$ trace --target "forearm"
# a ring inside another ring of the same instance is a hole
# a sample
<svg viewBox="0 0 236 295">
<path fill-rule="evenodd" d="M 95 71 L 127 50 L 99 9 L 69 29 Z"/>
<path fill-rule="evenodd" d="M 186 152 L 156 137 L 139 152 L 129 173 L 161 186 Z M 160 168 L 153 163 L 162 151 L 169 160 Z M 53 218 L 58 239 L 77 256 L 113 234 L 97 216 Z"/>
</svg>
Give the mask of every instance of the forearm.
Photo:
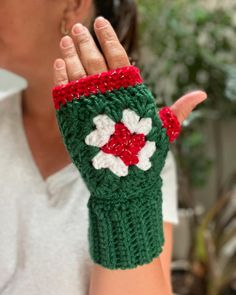
<svg viewBox="0 0 236 295">
<path fill-rule="evenodd" d="M 164 295 L 171 295 L 170 290 L 168 284 L 166 284 L 166 280 L 165 275 L 162 268 L 162 264 L 160 258 L 155 258 L 151 263 L 143 266 L 139 266 L 135 269 L 125 270 L 110 270 L 94 264 L 92 271 L 89 295 L 131 295 L 155 295 L 159 294 Z"/>
<path fill-rule="evenodd" d="M 163 251 L 160 256 L 161 263 L 163 272 L 165 277 L 165 281 L 169 290 L 170 294 L 172 294 L 171 272 L 171 262 L 172 258 L 173 242 L 173 225 L 170 223 L 164 222 L 164 229 L 165 243 L 163 249 Z"/>
</svg>

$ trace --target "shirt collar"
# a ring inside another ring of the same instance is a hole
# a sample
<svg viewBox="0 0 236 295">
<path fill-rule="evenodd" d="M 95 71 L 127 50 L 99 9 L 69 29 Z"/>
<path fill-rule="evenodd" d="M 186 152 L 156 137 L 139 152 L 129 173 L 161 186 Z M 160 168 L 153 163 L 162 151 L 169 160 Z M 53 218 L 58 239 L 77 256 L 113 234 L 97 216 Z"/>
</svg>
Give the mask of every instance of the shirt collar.
<svg viewBox="0 0 236 295">
<path fill-rule="evenodd" d="M 23 77 L 19 76 L 16 74 L 0 68 L 0 101 L 8 97 L 21 92 L 22 91 L 27 88 L 27 82 Z"/>
</svg>

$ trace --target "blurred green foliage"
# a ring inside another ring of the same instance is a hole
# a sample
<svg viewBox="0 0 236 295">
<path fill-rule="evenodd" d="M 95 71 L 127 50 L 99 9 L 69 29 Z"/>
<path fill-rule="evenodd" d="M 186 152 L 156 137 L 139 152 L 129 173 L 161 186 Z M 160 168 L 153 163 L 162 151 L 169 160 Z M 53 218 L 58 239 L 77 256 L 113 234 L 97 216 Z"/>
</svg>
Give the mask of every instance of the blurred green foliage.
<svg viewBox="0 0 236 295">
<path fill-rule="evenodd" d="M 191 0 L 138 0 L 140 16 L 141 64 L 142 71 L 146 82 L 151 88 L 156 97 L 158 105 L 165 104 L 170 105 L 185 92 L 195 89 L 204 89 L 208 94 L 208 100 L 201 106 L 192 115 L 185 123 L 183 132 L 177 144 L 177 157 L 183 174 L 187 180 L 189 189 L 198 186 L 202 186 L 206 183 L 211 165 L 211 159 L 207 157 L 205 152 L 207 139 L 202 130 L 207 122 L 212 121 L 215 136 L 219 136 L 219 138 L 215 138 L 216 148 L 216 157 L 219 162 L 215 169 L 221 169 L 221 152 L 219 142 L 220 137 L 220 121 L 233 118 L 236 114 L 236 22 L 235 15 L 236 3 L 232 3 L 232 7 L 221 6 L 209 7 L 201 1 Z"/>
<path fill-rule="evenodd" d="M 185 92 L 195 89 L 204 89 L 208 94 L 208 100 L 197 109 L 185 123 L 180 139 L 176 142 L 175 147 L 178 163 L 180 186 L 180 197 L 183 206 L 194 208 L 193 188 L 200 187 L 206 185 L 211 167 L 214 167 L 216 176 L 215 183 L 217 190 L 216 202 L 203 218 L 197 218 L 192 226 L 192 251 L 191 264 L 193 275 L 193 282 L 197 281 L 199 285 L 200 277 L 207 291 L 198 291 L 196 283 L 191 286 L 189 276 L 186 282 L 181 277 L 180 282 L 185 292 L 177 294 L 206 294 L 210 295 L 223 294 L 223 290 L 227 290 L 235 277 L 235 254 L 225 255 L 225 249 L 231 245 L 235 236 L 235 229 L 232 225 L 235 219 L 235 212 L 232 200 L 236 194 L 229 191 L 233 188 L 221 190 L 222 178 L 223 150 L 222 121 L 236 119 L 236 1 L 190 0 L 138 0 L 140 15 L 140 34 L 141 56 L 140 64 L 145 81 L 151 88 L 157 100 L 157 105 L 170 105 Z M 207 155 L 209 136 L 214 148 Z M 233 178 L 232 187 L 236 184 Z M 216 5 L 210 5 L 213 1 Z"/>
</svg>

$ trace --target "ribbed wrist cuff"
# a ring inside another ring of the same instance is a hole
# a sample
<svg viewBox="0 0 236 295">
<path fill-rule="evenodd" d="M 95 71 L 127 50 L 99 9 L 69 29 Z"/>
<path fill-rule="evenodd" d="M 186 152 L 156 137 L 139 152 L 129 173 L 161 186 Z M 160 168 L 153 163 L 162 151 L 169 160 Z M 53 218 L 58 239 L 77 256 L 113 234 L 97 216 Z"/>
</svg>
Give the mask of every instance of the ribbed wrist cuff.
<svg viewBox="0 0 236 295">
<path fill-rule="evenodd" d="M 162 184 L 155 184 L 156 190 L 148 191 L 137 198 L 129 199 L 117 202 L 117 200 L 106 200 L 105 204 L 103 200 L 91 196 L 88 204 L 89 212 L 89 236 L 90 254 L 93 261 L 98 264 L 110 269 L 130 269 L 150 262 L 161 253 L 164 242 L 162 212 L 162 197 L 160 188 Z"/>
</svg>

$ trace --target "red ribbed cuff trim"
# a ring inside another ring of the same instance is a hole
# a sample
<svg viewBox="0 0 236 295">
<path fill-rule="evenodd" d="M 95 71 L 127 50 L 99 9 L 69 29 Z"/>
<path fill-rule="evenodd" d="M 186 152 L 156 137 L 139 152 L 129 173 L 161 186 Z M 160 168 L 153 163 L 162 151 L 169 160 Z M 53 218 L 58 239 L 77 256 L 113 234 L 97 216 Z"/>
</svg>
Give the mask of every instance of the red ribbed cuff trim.
<svg viewBox="0 0 236 295">
<path fill-rule="evenodd" d="M 58 109 L 69 101 L 71 101 L 75 98 L 78 99 L 82 96 L 88 96 L 92 94 L 103 93 L 107 91 L 117 90 L 122 87 L 126 88 L 129 86 L 133 86 L 137 84 L 141 84 L 143 81 L 138 68 L 134 66 L 128 66 L 124 67 L 94 75 L 82 78 L 78 80 L 70 82 L 66 84 L 54 87 L 52 92 L 55 108 Z"/>
<path fill-rule="evenodd" d="M 162 122 L 163 126 L 166 130 L 166 133 L 169 138 L 170 143 L 172 143 L 179 135 L 181 131 L 181 126 L 177 118 L 174 113 L 173 113 L 169 107 L 163 107 L 159 112 L 159 116 Z"/>
</svg>

